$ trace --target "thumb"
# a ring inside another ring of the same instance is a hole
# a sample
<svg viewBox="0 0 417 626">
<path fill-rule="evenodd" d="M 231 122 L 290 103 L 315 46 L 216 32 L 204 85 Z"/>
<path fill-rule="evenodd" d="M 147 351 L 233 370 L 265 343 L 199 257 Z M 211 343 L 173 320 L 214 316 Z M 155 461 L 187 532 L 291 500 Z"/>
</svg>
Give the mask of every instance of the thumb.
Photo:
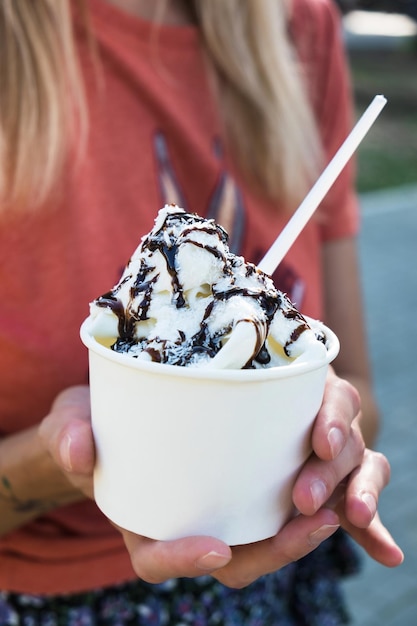
<svg viewBox="0 0 417 626">
<path fill-rule="evenodd" d="M 73 387 L 66 390 L 57 396 L 51 408 L 49 415 L 44 418 L 39 427 L 39 437 L 57 464 L 63 471 L 75 474 L 87 475 L 92 473 L 95 461 L 94 441 L 91 428 L 89 395 L 88 387 Z"/>
</svg>

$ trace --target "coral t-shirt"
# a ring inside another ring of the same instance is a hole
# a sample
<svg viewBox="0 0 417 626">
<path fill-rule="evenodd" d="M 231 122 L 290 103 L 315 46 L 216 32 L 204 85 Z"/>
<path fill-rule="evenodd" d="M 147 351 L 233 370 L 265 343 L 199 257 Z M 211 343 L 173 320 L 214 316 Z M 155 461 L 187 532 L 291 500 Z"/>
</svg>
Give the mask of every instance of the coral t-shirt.
<svg viewBox="0 0 417 626">
<path fill-rule="evenodd" d="M 0 311 L 0 436 L 32 426 L 47 414 L 55 396 L 65 387 L 87 382 L 87 353 L 79 338 L 79 326 L 88 313 L 88 303 L 115 283 L 143 233 L 149 232 L 158 209 L 166 202 L 176 202 L 186 209 L 215 218 L 229 230 L 231 248 L 253 262 L 258 262 L 287 221 L 276 207 L 249 189 L 222 146 L 221 126 L 210 87 L 197 29 L 192 26 L 161 26 L 156 46 L 151 25 L 100 0 L 89 0 L 99 48 L 100 68 L 98 80 L 87 44 L 79 32 L 77 41 L 89 99 L 91 126 L 86 156 L 80 167 L 67 172 L 64 194 L 52 209 L 8 218 L 0 224 L 0 281 L 2 292 Z M 0 589 L 35 593 L 58 593 L 89 589 L 135 577 L 121 538 L 92 501 L 60 508 L 0 538 Z M 331 0 L 294 0 L 291 31 L 309 80 L 311 96 L 327 155 L 330 159 L 348 133 L 351 123 L 350 94 L 338 16 Z M 320 220 L 311 220 L 288 254 L 275 279 L 277 287 L 287 292 L 303 312 L 319 319 L 322 315 L 321 248 L 323 241 L 356 234 L 358 222 L 357 206 L 352 184 L 352 167 L 346 168 L 324 200 Z"/>
</svg>

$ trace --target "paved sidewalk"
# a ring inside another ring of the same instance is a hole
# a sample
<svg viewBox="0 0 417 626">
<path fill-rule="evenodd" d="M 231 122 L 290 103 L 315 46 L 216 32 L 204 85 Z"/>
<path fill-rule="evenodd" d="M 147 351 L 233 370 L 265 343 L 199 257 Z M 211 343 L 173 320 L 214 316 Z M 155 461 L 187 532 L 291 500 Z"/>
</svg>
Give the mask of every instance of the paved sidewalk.
<svg viewBox="0 0 417 626">
<path fill-rule="evenodd" d="M 417 186 L 362 195 L 363 224 L 360 245 L 365 301 L 371 356 L 373 365 L 376 391 L 382 414 L 382 429 L 377 446 L 390 460 L 392 472 L 391 482 L 383 494 L 380 508 L 384 521 L 405 552 L 405 562 L 397 569 L 388 569 L 374 562 L 364 554 L 364 568 L 359 576 L 347 581 L 344 585 L 353 619 L 352 626 L 417 626 L 417 357 Z"/>
</svg>

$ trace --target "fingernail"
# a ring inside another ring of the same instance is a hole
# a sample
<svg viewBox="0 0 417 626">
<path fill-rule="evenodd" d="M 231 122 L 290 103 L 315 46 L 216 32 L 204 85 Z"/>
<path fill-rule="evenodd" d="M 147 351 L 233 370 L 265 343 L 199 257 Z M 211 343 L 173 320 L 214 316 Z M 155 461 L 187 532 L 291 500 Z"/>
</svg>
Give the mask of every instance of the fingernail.
<svg viewBox="0 0 417 626">
<path fill-rule="evenodd" d="M 70 452 L 71 445 L 72 441 L 71 437 L 68 433 L 62 440 L 59 448 L 60 456 L 63 466 L 66 471 L 72 471 L 72 466 Z"/>
<path fill-rule="evenodd" d="M 313 546 L 317 546 L 321 544 L 324 540 L 330 537 L 339 527 L 339 525 L 324 525 L 309 535 L 308 540 L 309 544 Z"/>
<path fill-rule="evenodd" d="M 315 480 L 311 483 L 310 488 L 311 496 L 313 501 L 314 507 L 317 509 L 326 501 L 327 497 L 327 489 L 325 483 L 321 480 Z"/>
<path fill-rule="evenodd" d="M 377 508 L 377 504 L 375 498 L 371 493 L 367 492 L 361 495 L 361 499 L 367 507 L 371 515 L 372 519 L 375 515 Z"/>
<path fill-rule="evenodd" d="M 343 448 L 344 442 L 344 436 L 341 430 L 336 427 L 332 427 L 328 434 L 328 440 L 332 455 L 332 458 L 336 458 Z"/>
<path fill-rule="evenodd" d="M 230 556 L 223 555 L 214 551 L 211 551 L 196 561 L 196 567 L 200 569 L 208 571 L 218 569 L 225 566 L 230 560 Z"/>
</svg>

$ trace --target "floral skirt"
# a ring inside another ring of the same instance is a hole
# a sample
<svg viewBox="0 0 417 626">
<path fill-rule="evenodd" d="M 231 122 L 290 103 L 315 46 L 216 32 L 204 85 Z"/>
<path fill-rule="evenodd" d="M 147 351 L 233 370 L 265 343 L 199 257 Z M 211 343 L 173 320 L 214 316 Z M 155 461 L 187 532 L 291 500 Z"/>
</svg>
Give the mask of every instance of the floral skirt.
<svg viewBox="0 0 417 626">
<path fill-rule="evenodd" d="M 0 626 L 276 626 L 336 626 L 349 623 L 348 615 L 344 605 L 338 583 L 341 576 L 354 573 L 358 570 L 358 560 L 352 543 L 340 530 L 337 534 L 305 558 L 259 580 L 243 590 L 229 589 L 208 576 L 195 579 L 175 579 L 162 584 L 150 585 L 138 580 L 114 587 L 70 596 L 37 596 L 0 592 Z"/>
</svg>

